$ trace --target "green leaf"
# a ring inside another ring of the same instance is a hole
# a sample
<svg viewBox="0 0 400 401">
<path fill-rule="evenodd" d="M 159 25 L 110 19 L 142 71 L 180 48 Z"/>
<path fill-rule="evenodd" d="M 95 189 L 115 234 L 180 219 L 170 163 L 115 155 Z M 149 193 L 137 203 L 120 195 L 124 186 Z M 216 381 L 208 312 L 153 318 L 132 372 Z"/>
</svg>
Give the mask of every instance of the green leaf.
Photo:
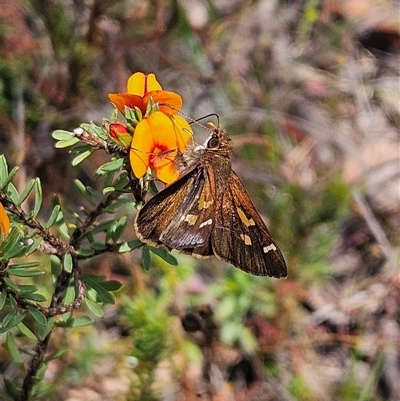
<svg viewBox="0 0 400 401">
<path fill-rule="evenodd" d="M 0 291 L 0 309 L 1 311 L 4 306 L 7 298 L 7 293 L 4 289 L 1 293 Z"/>
<path fill-rule="evenodd" d="M 71 254 L 67 253 L 66 253 L 63 260 L 63 267 L 66 272 L 71 273 L 73 268 L 73 262 Z"/>
<path fill-rule="evenodd" d="M 95 316 L 99 318 L 103 317 L 103 311 L 100 305 L 97 303 L 87 298 L 85 298 L 85 303 L 87 307 Z"/>
<path fill-rule="evenodd" d="M 44 295 L 37 293 L 28 292 L 26 293 L 22 293 L 21 296 L 26 299 L 37 302 L 43 302 L 47 300 L 47 299 Z"/>
<path fill-rule="evenodd" d="M 19 198 L 17 204 L 17 206 L 19 206 L 24 202 L 31 192 L 35 184 L 35 179 L 31 179 L 27 184 L 27 185 L 22 193 Z"/>
<path fill-rule="evenodd" d="M 108 137 L 108 135 L 103 131 L 105 131 L 103 127 L 93 123 L 87 124 L 89 123 L 82 123 L 80 126 L 81 128 L 90 134 L 98 137 L 102 139 L 107 139 Z"/>
<path fill-rule="evenodd" d="M 74 133 L 64 130 L 56 130 L 52 133 L 52 137 L 57 140 L 59 141 L 66 140 L 71 139 L 69 138 L 74 137 Z"/>
<path fill-rule="evenodd" d="M 71 137 L 70 139 L 62 140 L 63 141 L 58 141 L 55 145 L 56 148 L 60 149 L 70 147 L 74 145 L 79 142 L 79 139 L 75 137 Z"/>
<path fill-rule="evenodd" d="M 70 317 L 66 322 L 64 327 L 82 327 L 91 325 L 93 322 L 93 320 L 86 316 L 81 316 L 74 318 L 75 317 Z"/>
<path fill-rule="evenodd" d="M 47 326 L 47 318 L 38 310 L 33 307 L 29 306 L 27 308 L 29 312 L 34 319 L 38 324 L 39 325 L 43 326 Z"/>
<path fill-rule="evenodd" d="M 107 280 L 102 283 L 105 290 L 106 289 L 108 291 L 115 291 L 119 290 L 122 286 L 122 285 L 119 281 L 115 280 Z"/>
<path fill-rule="evenodd" d="M 134 240 L 127 242 L 127 244 L 129 251 L 136 249 L 144 245 L 144 243 L 138 239 L 137 239 L 135 240 Z"/>
<path fill-rule="evenodd" d="M 143 117 L 142 113 L 140 109 L 136 107 L 134 109 L 129 107 L 125 106 L 124 110 L 125 118 L 134 125 L 135 125 L 140 121 L 141 121 Z"/>
<path fill-rule="evenodd" d="M 17 314 L 14 310 L 13 312 L 15 313 L 11 313 L 7 314 L 2 323 L 3 325 L 0 329 L 0 333 L 3 333 L 9 330 L 17 325 L 25 318 L 26 314 L 26 312 L 19 314 Z"/>
<path fill-rule="evenodd" d="M 15 166 L 8 175 L 8 176 L 5 180 L 3 184 L 3 187 L 7 187 L 11 182 L 17 173 L 19 169 L 19 167 Z"/>
<path fill-rule="evenodd" d="M 11 264 L 9 265 L 9 269 L 27 269 L 32 267 L 36 267 L 40 265 L 40 263 L 38 262 L 24 262 L 26 263 L 21 263 Z"/>
<path fill-rule="evenodd" d="M 61 263 L 60 259 L 56 256 L 54 255 L 50 255 L 50 261 L 51 273 L 53 281 L 54 284 L 56 280 L 56 278 L 60 273 L 62 268 L 61 267 Z"/>
<path fill-rule="evenodd" d="M 69 304 L 74 301 L 76 292 L 75 290 L 75 286 L 71 285 L 67 288 L 66 294 L 64 298 L 64 302 L 65 304 Z"/>
<path fill-rule="evenodd" d="M 100 194 L 98 191 L 94 191 L 91 187 L 87 186 L 84 185 L 80 180 L 76 179 L 74 182 L 77 188 L 80 193 L 87 201 L 93 205 L 97 204 L 96 203 L 96 198 L 100 198 Z"/>
<path fill-rule="evenodd" d="M 120 246 L 118 250 L 119 253 L 124 253 L 129 252 L 131 251 L 131 247 L 130 249 L 128 242 L 123 242 Z"/>
<path fill-rule="evenodd" d="M 94 242 L 93 244 L 92 242 L 92 249 L 96 251 L 104 251 L 106 249 L 106 245 L 103 243 L 98 242 Z"/>
<path fill-rule="evenodd" d="M 59 214 L 61 210 L 61 206 L 57 204 L 58 205 L 55 205 L 50 216 L 48 220 L 44 225 L 45 229 L 49 229 L 57 220 Z"/>
<path fill-rule="evenodd" d="M 108 187 L 113 186 L 114 178 L 116 173 L 117 172 L 113 170 L 105 174 L 104 183 L 104 187 Z"/>
<path fill-rule="evenodd" d="M 17 302 L 16 301 L 13 297 L 9 297 L 8 299 L 7 297 L 6 304 L 13 310 L 17 310 L 18 306 Z"/>
<path fill-rule="evenodd" d="M 33 207 L 32 217 L 35 218 L 38 214 L 40 210 L 42 203 L 42 189 L 41 185 L 40 178 L 36 178 L 35 181 L 34 190 L 35 196 L 34 209 Z"/>
<path fill-rule="evenodd" d="M 14 363 L 16 363 L 20 368 L 23 367 L 23 360 L 19 351 L 13 334 L 9 332 L 6 336 L 6 340 L 5 345 L 7 349 L 9 352 L 10 356 Z"/>
<path fill-rule="evenodd" d="M 14 254 L 18 253 L 22 246 L 18 243 L 21 241 L 21 232 L 18 227 L 14 227 L 11 231 L 6 238 L 6 242 L 1 245 L 2 252 L 2 256 L 1 259 L 4 260 L 8 260 L 12 258 Z"/>
<path fill-rule="evenodd" d="M 20 322 L 17 326 L 17 327 L 24 336 L 31 340 L 35 341 L 39 340 L 38 339 L 32 331 L 22 322 Z"/>
<path fill-rule="evenodd" d="M 76 146 L 72 149 L 70 151 L 71 154 L 80 154 L 89 150 L 95 151 L 94 150 L 92 145 L 85 144 L 81 144 Z"/>
<path fill-rule="evenodd" d="M 19 292 L 20 290 L 18 285 L 16 284 L 11 280 L 7 277 L 4 277 L 3 280 L 6 285 L 13 290 L 17 291 Z"/>
<path fill-rule="evenodd" d="M 9 183 L 5 189 L 4 191 L 15 204 L 18 204 L 19 194 L 15 186 L 11 183 Z"/>
<path fill-rule="evenodd" d="M 87 286 L 93 289 L 97 293 L 99 298 L 103 303 L 107 303 L 112 304 L 114 303 L 114 299 L 112 295 L 104 288 L 104 281 L 103 279 L 96 276 L 86 275 L 85 274 L 84 279 L 84 280 Z"/>
<path fill-rule="evenodd" d="M 33 292 L 37 291 L 37 287 L 34 285 L 29 285 L 19 284 L 18 287 L 20 292 L 25 294 L 29 293 L 33 293 Z"/>
<path fill-rule="evenodd" d="M 142 265 L 143 267 L 147 272 L 150 268 L 151 262 L 151 258 L 150 253 L 149 246 L 145 245 L 144 247 L 143 245 L 142 256 Z"/>
<path fill-rule="evenodd" d="M 80 154 L 73 159 L 71 164 L 75 167 L 81 163 L 93 153 L 94 149 L 90 149 L 92 150 L 88 150 Z"/>
<path fill-rule="evenodd" d="M 168 263 L 174 266 L 176 266 L 178 265 L 178 261 L 177 260 L 167 249 L 161 248 L 149 247 L 151 251 L 152 252 Z"/>
<path fill-rule="evenodd" d="M 85 248 L 81 248 L 76 251 L 77 255 L 78 255 L 82 258 L 87 258 L 91 257 L 94 253 L 94 250 Z"/>
<path fill-rule="evenodd" d="M 127 218 L 128 217 L 124 216 L 114 221 L 110 228 L 108 232 L 106 237 L 106 241 L 108 241 L 108 235 L 116 243 L 124 231 L 126 227 L 127 223 Z"/>
<path fill-rule="evenodd" d="M 106 173 L 115 171 L 121 169 L 124 164 L 124 158 L 118 158 L 118 159 L 108 162 L 99 167 L 96 171 L 96 176 L 100 176 L 106 174 Z"/>
<path fill-rule="evenodd" d="M 7 270 L 9 274 L 14 276 L 21 277 L 32 277 L 44 274 L 44 272 L 43 271 L 35 270 L 24 270 L 17 268 L 8 268 Z"/>
<path fill-rule="evenodd" d="M 58 229 L 63 236 L 67 239 L 70 239 L 69 231 L 64 219 L 64 215 L 61 209 L 60 212 L 58 215 L 56 222 Z"/>
<path fill-rule="evenodd" d="M 113 185 L 113 187 L 117 190 L 124 190 L 127 186 L 129 183 L 129 178 L 126 172 L 122 172 L 117 178 Z"/>
<path fill-rule="evenodd" d="M 115 188 L 113 187 L 105 187 L 103 190 L 103 194 L 105 195 L 115 192 Z"/>
<path fill-rule="evenodd" d="M 3 254 L 3 258 L 8 259 L 10 259 L 25 256 L 25 249 L 23 245 L 19 244 L 17 245 L 19 246 L 15 246 L 14 249 L 10 249 L 8 252 Z"/>
<path fill-rule="evenodd" d="M 0 188 L 4 188 L 8 175 L 8 166 L 4 154 L 3 154 L 1 155 L 0 156 Z"/>
<path fill-rule="evenodd" d="M 55 318 L 54 317 L 47 319 L 47 323 L 46 326 L 40 325 L 38 325 L 37 338 L 41 341 L 49 334 L 53 327 L 55 322 Z"/>
</svg>

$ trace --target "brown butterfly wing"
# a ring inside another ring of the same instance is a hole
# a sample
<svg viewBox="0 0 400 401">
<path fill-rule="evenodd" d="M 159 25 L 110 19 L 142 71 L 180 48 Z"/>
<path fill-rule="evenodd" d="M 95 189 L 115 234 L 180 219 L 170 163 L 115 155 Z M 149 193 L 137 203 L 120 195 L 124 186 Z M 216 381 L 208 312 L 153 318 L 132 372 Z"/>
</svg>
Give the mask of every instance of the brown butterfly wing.
<svg viewBox="0 0 400 401">
<path fill-rule="evenodd" d="M 265 224 L 255 208 L 240 179 L 234 171 L 232 170 L 228 183 L 224 192 L 220 195 L 222 198 L 218 204 L 216 211 L 216 221 L 212 237 L 212 245 L 215 255 L 221 259 L 251 274 L 262 276 L 266 275 L 279 278 L 287 276 L 287 268 L 282 254 L 274 240 L 272 238 Z"/>
<path fill-rule="evenodd" d="M 215 210 L 213 191 L 209 181 L 204 175 L 206 171 L 199 166 L 197 166 L 149 200 L 139 212 L 135 222 L 136 231 L 139 239 L 156 246 L 164 246 L 169 249 L 176 249 L 182 252 L 191 254 L 196 247 L 201 247 L 204 257 L 212 256 L 211 241 L 211 235 L 213 224 L 208 223 Z"/>
</svg>

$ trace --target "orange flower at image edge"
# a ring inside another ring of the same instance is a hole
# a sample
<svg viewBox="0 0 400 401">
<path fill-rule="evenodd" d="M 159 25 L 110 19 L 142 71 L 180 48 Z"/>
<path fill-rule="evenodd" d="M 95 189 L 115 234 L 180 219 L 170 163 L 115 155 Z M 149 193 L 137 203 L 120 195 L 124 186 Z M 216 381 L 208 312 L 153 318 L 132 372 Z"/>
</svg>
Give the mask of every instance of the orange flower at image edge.
<svg viewBox="0 0 400 401">
<path fill-rule="evenodd" d="M 139 178 L 145 175 L 150 166 L 160 180 L 168 184 L 177 179 L 179 175 L 173 163 L 178 151 L 183 152 L 193 134 L 191 129 L 186 120 L 176 114 L 183 104 L 180 96 L 173 92 L 163 91 L 154 74 L 135 73 L 128 79 L 128 93 L 109 94 L 109 98 L 123 115 L 126 107 L 140 109 L 144 117 L 137 125 L 134 132 L 130 148 L 130 162 L 135 176 Z M 145 115 L 150 98 L 157 107 Z"/>
<path fill-rule="evenodd" d="M 2 235 L 4 235 L 4 236 L 8 234 L 10 230 L 10 221 L 8 217 L 2 204 L 0 202 L 0 240 Z"/>
</svg>

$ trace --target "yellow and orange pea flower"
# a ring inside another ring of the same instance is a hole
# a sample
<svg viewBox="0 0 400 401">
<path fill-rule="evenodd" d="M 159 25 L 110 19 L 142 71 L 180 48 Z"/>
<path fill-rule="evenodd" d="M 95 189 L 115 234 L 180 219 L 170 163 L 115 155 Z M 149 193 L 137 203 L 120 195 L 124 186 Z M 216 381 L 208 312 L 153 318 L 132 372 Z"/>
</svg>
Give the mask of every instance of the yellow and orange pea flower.
<svg viewBox="0 0 400 401">
<path fill-rule="evenodd" d="M 150 167 L 161 181 L 168 184 L 176 180 L 180 176 L 173 163 L 178 151 L 184 151 L 193 134 L 192 129 L 185 119 L 175 114 L 182 108 L 182 98 L 174 92 L 164 91 L 154 75 L 137 72 L 129 78 L 126 93 L 109 94 L 109 99 L 124 116 L 126 107 L 133 109 L 139 109 L 143 117 L 136 126 L 130 146 L 130 161 L 134 174 L 138 178 L 144 177 Z M 149 108 L 149 102 L 156 107 Z"/>
<path fill-rule="evenodd" d="M 10 230 L 10 221 L 6 212 L 2 204 L 0 202 L 0 239 L 1 241 L 1 236 L 4 236 L 8 234 Z"/>
</svg>

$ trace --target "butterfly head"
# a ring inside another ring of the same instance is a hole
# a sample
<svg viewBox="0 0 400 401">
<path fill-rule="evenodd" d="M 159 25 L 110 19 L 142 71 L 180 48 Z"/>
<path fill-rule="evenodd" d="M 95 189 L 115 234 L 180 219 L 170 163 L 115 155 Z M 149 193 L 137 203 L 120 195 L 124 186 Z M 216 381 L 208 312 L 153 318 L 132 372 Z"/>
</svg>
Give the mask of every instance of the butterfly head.
<svg viewBox="0 0 400 401">
<path fill-rule="evenodd" d="M 230 142 L 231 140 L 226 131 L 216 127 L 213 123 L 209 123 L 209 126 L 213 128 L 210 136 L 206 140 L 203 145 L 198 147 L 209 151 L 217 151 L 221 155 L 225 155 L 229 156 L 231 151 L 231 147 Z"/>
</svg>

